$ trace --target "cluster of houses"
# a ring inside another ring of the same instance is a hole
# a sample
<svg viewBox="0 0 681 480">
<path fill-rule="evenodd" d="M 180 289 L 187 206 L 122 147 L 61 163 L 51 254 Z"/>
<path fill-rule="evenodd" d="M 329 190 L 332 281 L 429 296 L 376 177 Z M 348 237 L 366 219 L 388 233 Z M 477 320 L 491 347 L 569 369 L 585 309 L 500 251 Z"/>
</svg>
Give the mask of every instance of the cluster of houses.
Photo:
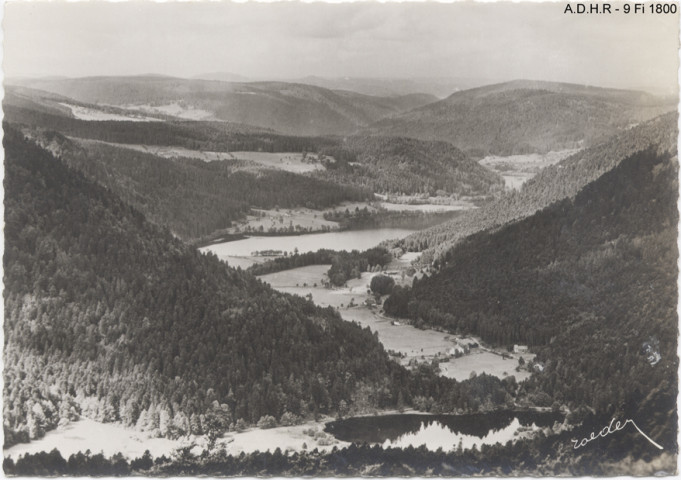
<svg viewBox="0 0 681 480">
<path fill-rule="evenodd" d="M 457 357 L 470 353 L 470 351 L 474 349 L 479 348 L 479 344 L 475 340 L 469 339 L 459 339 L 456 344 L 447 351 L 449 355 Z"/>
<path fill-rule="evenodd" d="M 534 361 L 529 367 L 536 372 L 544 372 L 545 366 L 543 363 Z M 528 353 L 528 347 L 525 345 L 521 345 L 515 344 L 513 348 L 513 352 L 517 354 Z"/>
</svg>

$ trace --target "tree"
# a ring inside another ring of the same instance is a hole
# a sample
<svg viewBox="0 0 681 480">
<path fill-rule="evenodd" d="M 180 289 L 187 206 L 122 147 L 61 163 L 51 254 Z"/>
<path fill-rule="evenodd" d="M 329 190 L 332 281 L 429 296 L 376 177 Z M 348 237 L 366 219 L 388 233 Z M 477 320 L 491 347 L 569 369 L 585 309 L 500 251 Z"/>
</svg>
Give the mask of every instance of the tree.
<svg viewBox="0 0 681 480">
<path fill-rule="evenodd" d="M 257 423 L 257 426 L 262 429 L 267 429 L 276 427 L 277 425 L 276 419 L 272 416 L 270 415 L 266 415 L 262 417 L 261 417 Z"/>
<path fill-rule="evenodd" d="M 382 295 L 390 294 L 395 284 L 394 278 L 384 275 L 375 275 L 372 279 L 370 283 L 370 288 L 373 292 Z"/>
<path fill-rule="evenodd" d="M 349 412 L 349 409 L 346 401 L 345 400 L 341 400 L 339 404 L 338 411 L 339 420 L 346 416 Z"/>
<path fill-rule="evenodd" d="M 291 426 L 295 425 L 299 422 L 299 418 L 294 414 L 287 411 L 285 411 L 280 420 L 280 424 L 283 426 Z"/>
</svg>

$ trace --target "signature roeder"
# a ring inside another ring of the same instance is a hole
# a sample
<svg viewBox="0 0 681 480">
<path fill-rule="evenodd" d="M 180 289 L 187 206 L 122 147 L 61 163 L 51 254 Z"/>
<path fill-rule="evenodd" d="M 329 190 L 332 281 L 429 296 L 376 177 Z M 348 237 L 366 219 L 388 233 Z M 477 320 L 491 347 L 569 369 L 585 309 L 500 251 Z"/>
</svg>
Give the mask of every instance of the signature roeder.
<svg viewBox="0 0 681 480">
<path fill-rule="evenodd" d="M 654 441 L 639 428 L 633 420 L 628 419 L 622 424 L 619 420 L 615 423 L 616 419 L 614 417 L 609 424 L 596 434 L 595 432 L 591 432 L 589 437 L 578 440 L 574 439 L 570 440 L 574 443 L 573 447 L 575 450 L 584 446 L 600 437 L 603 438 L 615 432 L 622 430 L 630 423 L 637 429 L 640 434 L 644 436 L 647 440 L 657 448 L 661 450 L 664 448 Z"/>
</svg>

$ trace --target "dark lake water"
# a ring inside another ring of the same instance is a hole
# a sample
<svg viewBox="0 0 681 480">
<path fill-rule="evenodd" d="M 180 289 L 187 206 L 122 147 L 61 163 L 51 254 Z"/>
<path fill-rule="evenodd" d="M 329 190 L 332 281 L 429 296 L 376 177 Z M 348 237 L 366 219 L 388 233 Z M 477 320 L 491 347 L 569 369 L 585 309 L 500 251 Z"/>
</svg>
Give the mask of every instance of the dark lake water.
<svg viewBox="0 0 681 480">
<path fill-rule="evenodd" d="M 339 440 L 358 443 L 380 444 L 386 447 L 404 447 L 425 445 L 428 449 L 434 451 L 441 447 L 444 451 L 456 449 L 460 443 L 464 449 L 484 445 L 502 444 L 516 439 L 525 432 L 551 426 L 557 421 L 562 421 L 563 417 L 560 413 L 546 412 L 496 412 L 494 413 L 463 415 L 439 415 L 405 414 L 362 417 L 356 417 L 327 423 L 325 430 Z"/>
</svg>

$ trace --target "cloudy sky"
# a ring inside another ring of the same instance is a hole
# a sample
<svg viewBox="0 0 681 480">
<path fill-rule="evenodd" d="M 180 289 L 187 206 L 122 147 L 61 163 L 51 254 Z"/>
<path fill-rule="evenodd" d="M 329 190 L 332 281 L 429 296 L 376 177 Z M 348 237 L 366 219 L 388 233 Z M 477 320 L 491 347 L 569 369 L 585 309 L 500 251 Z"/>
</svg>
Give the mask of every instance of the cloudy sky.
<svg viewBox="0 0 681 480">
<path fill-rule="evenodd" d="M 154 73 L 187 77 L 209 72 L 229 72 L 252 78 L 297 78 L 309 75 L 365 77 L 469 77 L 505 80 L 520 78 L 556 80 L 606 86 L 669 90 L 677 85 L 679 15 L 564 15 L 565 3 L 371 3 L 338 4 L 266 3 L 112 3 L 8 2 L 4 11 L 4 75 L 9 76 L 58 76 L 123 75 Z"/>
</svg>

